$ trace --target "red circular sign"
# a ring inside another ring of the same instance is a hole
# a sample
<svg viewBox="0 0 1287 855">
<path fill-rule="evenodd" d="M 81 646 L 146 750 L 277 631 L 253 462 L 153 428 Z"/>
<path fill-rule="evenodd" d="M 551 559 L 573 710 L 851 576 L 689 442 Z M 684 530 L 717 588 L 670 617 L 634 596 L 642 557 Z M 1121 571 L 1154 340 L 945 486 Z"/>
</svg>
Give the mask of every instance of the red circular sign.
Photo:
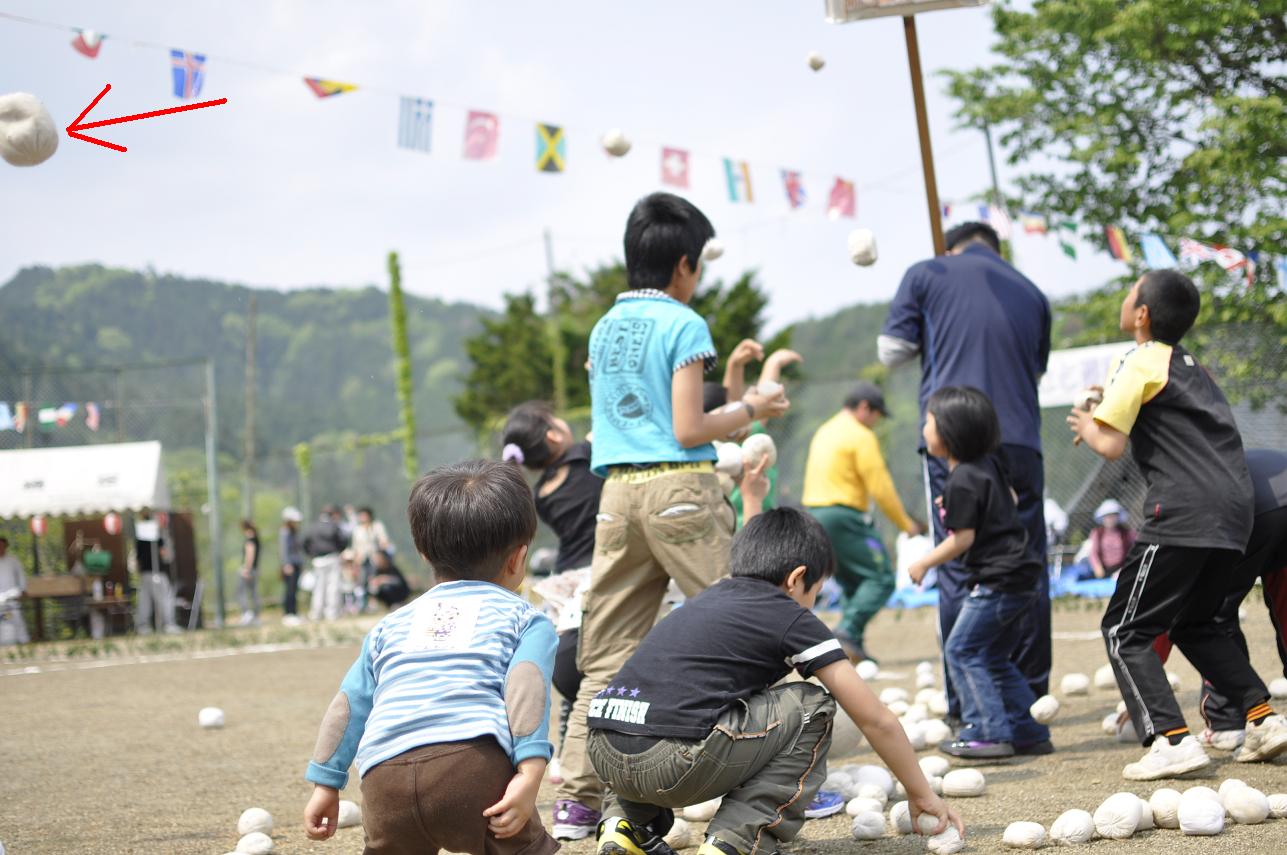
<svg viewBox="0 0 1287 855">
<path fill-rule="evenodd" d="M 47 531 L 48 526 L 47 521 L 44 516 L 37 515 L 31 518 L 30 526 L 32 533 L 36 536 L 43 536 Z"/>
<path fill-rule="evenodd" d="M 103 518 L 103 525 L 106 532 L 111 535 L 115 535 L 120 534 L 122 527 L 121 517 L 116 512 L 110 512 Z"/>
</svg>

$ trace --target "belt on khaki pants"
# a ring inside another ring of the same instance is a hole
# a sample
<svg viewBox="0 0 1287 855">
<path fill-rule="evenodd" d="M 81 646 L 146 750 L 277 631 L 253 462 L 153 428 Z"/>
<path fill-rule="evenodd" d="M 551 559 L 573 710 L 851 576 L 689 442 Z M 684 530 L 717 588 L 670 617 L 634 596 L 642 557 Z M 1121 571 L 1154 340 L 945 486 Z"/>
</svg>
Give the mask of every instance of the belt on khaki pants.
<svg viewBox="0 0 1287 855">
<path fill-rule="evenodd" d="M 714 473 L 714 461 L 696 461 L 694 462 L 666 462 L 642 466 L 633 466 L 627 465 L 610 467 L 607 480 L 619 483 L 634 484 L 643 483 L 666 475 L 689 472 L 694 473 Z"/>
</svg>

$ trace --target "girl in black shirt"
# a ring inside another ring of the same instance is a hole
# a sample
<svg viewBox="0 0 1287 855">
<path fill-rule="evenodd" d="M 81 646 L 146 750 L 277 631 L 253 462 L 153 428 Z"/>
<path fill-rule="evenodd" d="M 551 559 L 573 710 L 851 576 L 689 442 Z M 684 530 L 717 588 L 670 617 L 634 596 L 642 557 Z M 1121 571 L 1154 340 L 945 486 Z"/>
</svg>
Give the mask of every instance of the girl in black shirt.
<svg viewBox="0 0 1287 855">
<path fill-rule="evenodd" d="M 1034 720 L 1028 710 L 1035 698 L 1026 679 L 1011 658 L 1019 644 L 1021 619 L 1036 606 L 1041 565 L 1026 552 L 1026 533 L 1018 518 L 1016 500 L 999 457 L 1000 428 L 995 410 L 984 392 L 971 387 L 943 387 L 928 398 L 924 436 L 929 454 L 947 459 L 950 474 L 944 486 L 940 511 L 948 536 L 908 570 L 911 578 L 919 583 L 929 568 L 963 555 L 971 591 L 944 645 L 945 663 L 961 702 L 965 725 L 955 739 L 940 745 L 942 752 L 958 757 L 985 758 L 1053 752 L 1047 728 Z"/>
</svg>

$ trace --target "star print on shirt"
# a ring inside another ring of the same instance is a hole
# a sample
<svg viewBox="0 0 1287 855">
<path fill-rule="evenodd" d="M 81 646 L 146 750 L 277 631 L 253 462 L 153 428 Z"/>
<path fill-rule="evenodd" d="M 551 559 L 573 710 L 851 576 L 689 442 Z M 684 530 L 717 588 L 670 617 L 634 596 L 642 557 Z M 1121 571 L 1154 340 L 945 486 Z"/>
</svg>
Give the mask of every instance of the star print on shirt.
<svg viewBox="0 0 1287 855">
<path fill-rule="evenodd" d="M 641 690 L 638 688 L 633 688 L 630 692 L 630 697 L 634 698 L 639 696 Z"/>
</svg>

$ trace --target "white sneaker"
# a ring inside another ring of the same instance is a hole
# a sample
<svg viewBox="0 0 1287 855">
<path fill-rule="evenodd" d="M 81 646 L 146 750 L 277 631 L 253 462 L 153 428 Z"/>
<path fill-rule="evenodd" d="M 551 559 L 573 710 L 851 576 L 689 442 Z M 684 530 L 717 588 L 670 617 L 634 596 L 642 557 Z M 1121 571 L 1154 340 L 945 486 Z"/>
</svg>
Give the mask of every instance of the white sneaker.
<svg viewBox="0 0 1287 855">
<path fill-rule="evenodd" d="M 304 623 L 303 619 L 298 615 L 284 615 L 281 622 L 283 626 L 292 627 L 299 626 Z"/>
<path fill-rule="evenodd" d="M 1153 780 L 1176 777 L 1208 766 L 1211 761 L 1196 738 L 1190 735 L 1185 737 L 1178 745 L 1172 745 L 1165 736 L 1157 736 L 1150 749 L 1140 761 L 1126 765 L 1123 770 L 1123 777 L 1128 780 Z"/>
<path fill-rule="evenodd" d="M 1228 752 L 1234 751 L 1244 744 L 1244 730 L 1212 730 L 1208 728 L 1203 730 L 1198 736 L 1199 742 L 1205 747 L 1209 747 Z"/>
<path fill-rule="evenodd" d="M 1287 721 L 1282 714 L 1274 714 L 1256 724 L 1246 727 L 1244 744 L 1234 755 L 1235 762 L 1252 762 L 1267 761 L 1287 751 Z"/>
<path fill-rule="evenodd" d="M 248 610 L 243 612 L 240 618 L 239 624 L 242 626 L 250 626 L 255 622 L 256 618 L 254 612 Z"/>
</svg>

